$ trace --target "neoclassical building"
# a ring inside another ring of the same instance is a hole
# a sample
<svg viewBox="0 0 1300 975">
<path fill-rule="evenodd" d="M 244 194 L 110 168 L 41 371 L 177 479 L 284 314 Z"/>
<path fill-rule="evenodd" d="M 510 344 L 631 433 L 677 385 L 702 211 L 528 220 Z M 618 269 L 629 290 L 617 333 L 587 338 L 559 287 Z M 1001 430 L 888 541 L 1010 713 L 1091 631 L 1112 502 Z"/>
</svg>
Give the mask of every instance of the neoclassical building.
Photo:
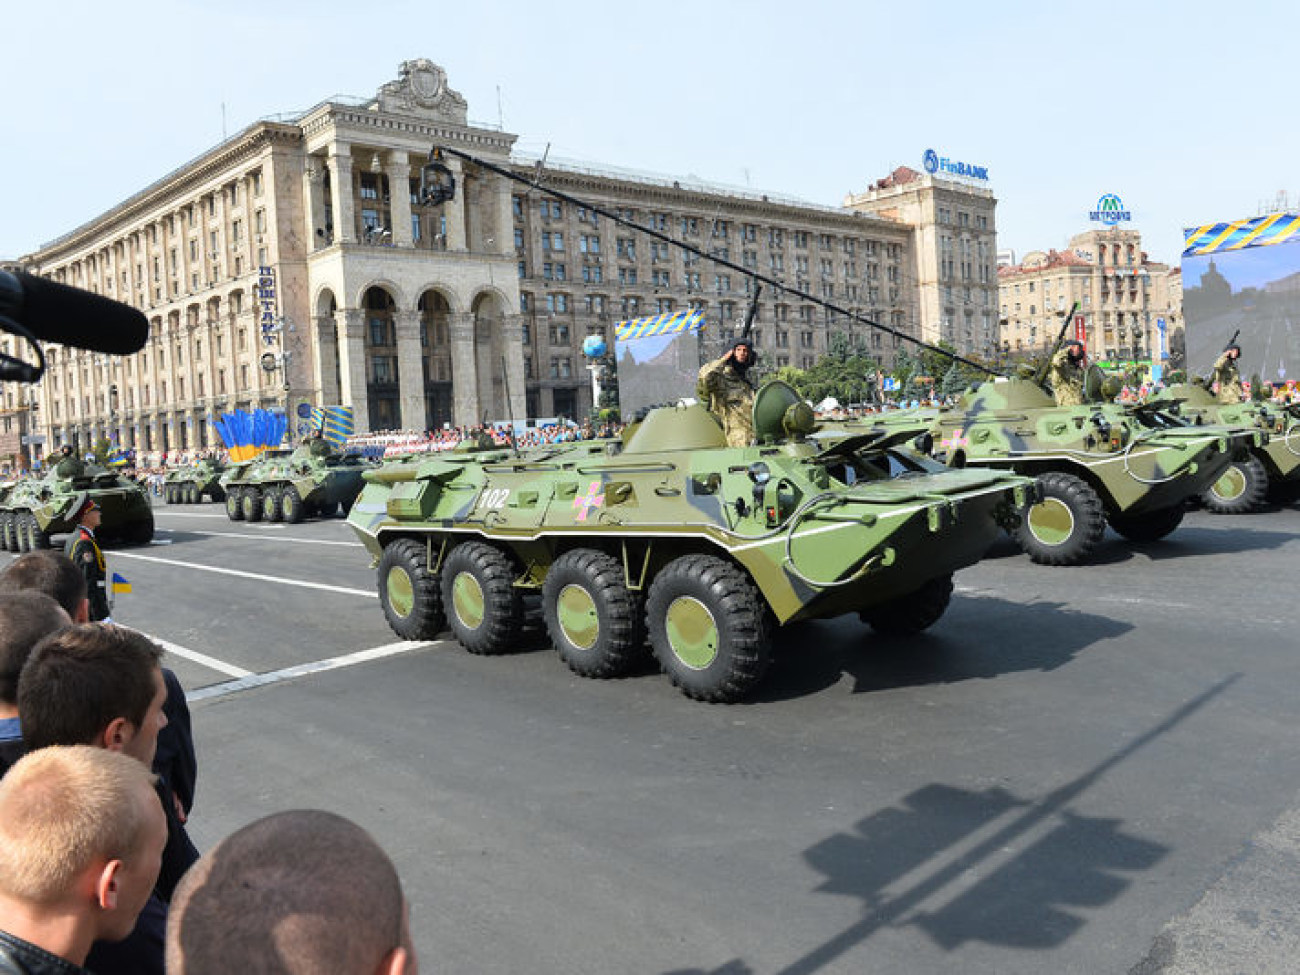
<svg viewBox="0 0 1300 975">
<path fill-rule="evenodd" d="M 701 354 L 712 355 L 745 312 L 751 287 L 748 277 L 549 195 L 546 186 L 908 334 L 919 335 L 948 283 L 930 267 L 942 257 L 918 256 L 918 240 L 941 255 L 945 233 L 925 227 L 970 218 L 972 235 L 987 243 L 988 272 L 971 265 L 970 275 L 992 274 L 992 193 L 927 176 L 906 192 L 929 203 L 905 210 L 875 205 L 891 194 L 879 187 L 837 208 L 680 179 L 530 160 L 511 155 L 515 136 L 468 120 L 467 105 L 435 63 L 415 59 L 369 100 L 330 99 L 295 118 L 259 121 L 91 221 L 21 259 L 28 270 L 132 304 L 151 319 L 149 343 L 135 356 L 111 357 L 52 347 L 34 411 L 51 450 L 64 441 L 86 446 L 100 437 L 149 452 L 215 445 L 211 420 L 225 410 L 259 408 L 288 411 L 294 432 L 305 405 L 351 405 L 357 430 L 428 429 L 512 417 L 583 416 L 592 409 L 593 389 L 581 352 L 582 339 L 627 318 L 698 305 L 708 322 Z M 780 288 L 764 288 L 758 321 L 759 346 L 770 365 L 812 366 L 835 330 L 855 335 L 887 361 L 899 342 Z M 420 174 L 434 145 L 452 147 L 541 183 L 534 188 L 446 155 L 457 189 L 452 201 L 428 206 L 420 194 Z M 923 331 L 952 339 L 961 351 L 981 353 L 984 331 L 966 315 L 964 328 Z M 7 389 L 4 409 L 32 409 Z"/>
</svg>

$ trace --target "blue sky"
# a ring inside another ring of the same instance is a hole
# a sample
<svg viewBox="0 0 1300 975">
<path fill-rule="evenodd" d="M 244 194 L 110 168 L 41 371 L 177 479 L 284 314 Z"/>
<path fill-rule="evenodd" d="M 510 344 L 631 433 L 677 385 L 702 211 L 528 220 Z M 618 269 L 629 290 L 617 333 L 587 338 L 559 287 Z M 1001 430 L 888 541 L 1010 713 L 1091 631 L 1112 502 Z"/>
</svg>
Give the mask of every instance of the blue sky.
<svg viewBox="0 0 1300 975">
<path fill-rule="evenodd" d="M 1294 120 L 1292 60 L 1278 54 L 1300 26 L 1300 4 L 1132 4 L 1113 17 L 1094 4 L 803 2 L 514 3 L 376 2 L 82 2 L 11 3 L 5 13 L 6 52 L 0 70 L 6 101 L 0 171 L 0 257 L 16 257 L 90 219 L 260 117 L 300 111 L 334 94 L 372 96 L 404 60 L 425 56 L 447 68 L 450 86 L 467 97 L 471 120 L 505 124 L 522 149 L 562 158 L 676 176 L 687 175 L 833 205 L 901 164 L 920 169 L 924 149 L 987 168 L 998 198 L 998 245 L 1017 252 L 1066 246 L 1105 192 L 1120 195 L 1152 258 L 1177 264 L 1183 226 L 1254 215 L 1282 190 L 1300 205 L 1300 127 Z"/>
</svg>

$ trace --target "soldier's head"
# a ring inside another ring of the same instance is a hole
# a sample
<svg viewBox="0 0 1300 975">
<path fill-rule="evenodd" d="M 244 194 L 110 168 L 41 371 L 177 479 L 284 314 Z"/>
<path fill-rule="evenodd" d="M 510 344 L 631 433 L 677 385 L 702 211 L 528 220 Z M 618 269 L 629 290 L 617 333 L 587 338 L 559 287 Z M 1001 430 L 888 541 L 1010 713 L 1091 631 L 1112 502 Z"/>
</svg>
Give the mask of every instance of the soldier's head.
<svg viewBox="0 0 1300 975">
<path fill-rule="evenodd" d="M 218 844 L 191 868 L 176 890 L 169 913 L 166 936 L 167 971 L 180 975 L 205 975 L 243 970 L 272 970 L 290 975 L 408 975 L 418 970 L 401 883 L 395 866 L 367 831 L 343 817 L 320 810 L 293 810 L 269 816 L 241 829 Z"/>
<path fill-rule="evenodd" d="M 1230 358 L 1234 360 L 1239 359 L 1241 351 L 1239 344 L 1231 343 L 1225 347 L 1224 353 Z"/>
<path fill-rule="evenodd" d="M 1072 363 L 1076 365 L 1082 363 L 1085 357 L 1085 349 L 1083 343 L 1078 340 L 1072 339 L 1065 342 L 1065 348 L 1067 352 L 1067 356 Z"/>
<path fill-rule="evenodd" d="M 751 341 L 746 338 L 737 338 L 731 343 L 732 365 L 743 373 L 756 362 L 756 354 Z"/>
<path fill-rule="evenodd" d="M 64 444 L 61 448 L 59 453 L 64 457 L 69 457 L 73 456 L 73 449 L 71 445 Z"/>
<path fill-rule="evenodd" d="M 93 530 L 99 527 L 102 519 L 102 514 L 101 510 L 94 500 L 87 495 L 81 495 L 76 502 L 77 507 L 73 519 L 76 523 Z"/>
</svg>

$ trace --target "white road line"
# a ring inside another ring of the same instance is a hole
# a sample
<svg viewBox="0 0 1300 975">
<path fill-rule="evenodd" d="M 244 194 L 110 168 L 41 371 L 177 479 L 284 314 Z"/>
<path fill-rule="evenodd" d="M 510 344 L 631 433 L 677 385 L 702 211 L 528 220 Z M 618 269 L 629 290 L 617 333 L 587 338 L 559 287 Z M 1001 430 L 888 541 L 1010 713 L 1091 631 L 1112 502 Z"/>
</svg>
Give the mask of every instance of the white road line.
<svg viewBox="0 0 1300 975">
<path fill-rule="evenodd" d="M 379 597 L 377 592 L 330 585 L 312 582 L 193 563 L 144 555 L 135 552 L 113 551 L 114 559 L 121 558 L 132 559 L 261 581 L 376 599 Z"/>
<path fill-rule="evenodd" d="M 174 643 L 151 636 L 152 640 L 162 646 L 167 652 L 199 664 L 203 666 L 235 678 L 255 677 L 255 673 L 217 659 L 197 651 L 186 648 Z"/>
<path fill-rule="evenodd" d="M 187 701 L 194 702 L 219 698 L 246 690 L 331 670 L 348 667 L 437 645 L 441 642 L 419 641 L 404 641 L 398 643 L 372 648 L 337 657 L 302 664 L 276 671 L 251 675 L 197 689 L 186 694 Z"/>
<path fill-rule="evenodd" d="M 154 508 L 154 514 L 155 518 L 161 515 L 171 515 L 192 518 L 201 518 L 229 520 L 228 516 L 222 513 L 205 513 L 185 512 L 173 510 L 166 510 Z"/>
<path fill-rule="evenodd" d="M 158 530 L 167 533 L 179 533 L 203 536 L 260 540 L 266 540 L 269 536 L 265 534 L 253 534 L 247 533 L 176 529 L 171 528 Z M 363 548 L 360 542 L 341 541 L 292 537 L 277 537 L 273 539 L 277 544 L 284 543 L 293 543 Z"/>
</svg>

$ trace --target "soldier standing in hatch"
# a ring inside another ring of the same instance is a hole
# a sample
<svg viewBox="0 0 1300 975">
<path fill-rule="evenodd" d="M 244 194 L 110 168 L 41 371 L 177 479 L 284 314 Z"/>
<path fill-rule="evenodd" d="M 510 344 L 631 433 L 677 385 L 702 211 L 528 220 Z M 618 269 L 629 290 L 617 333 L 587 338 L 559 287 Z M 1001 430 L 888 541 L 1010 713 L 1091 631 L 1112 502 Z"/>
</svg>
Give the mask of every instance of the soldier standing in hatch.
<svg viewBox="0 0 1300 975">
<path fill-rule="evenodd" d="M 102 519 L 102 513 L 94 500 L 82 494 L 76 502 L 77 506 L 73 519 L 77 526 L 65 545 L 65 553 L 85 577 L 89 607 L 89 620 L 94 622 L 110 618 L 106 564 L 94 534 Z"/>
<path fill-rule="evenodd" d="M 309 452 L 311 457 L 316 458 L 324 458 L 330 456 L 333 452 L 331 444 L 323 438 L 323 432 L 317 429 L 311 436 L 309 440 Z"/>
<path fill-rule="evenodd" d="M 68 479 L 84 476 L 84 463 L 74 452 L 71 446 L 65 444 L 60 451 L 60 458 L 55 468 L 55 473 L 59 478 Z"/>
<path fill-rule="evenodd" d="M 722 357 L 707 364 L 700 369 L 697 384 L 697 396 L 720 421 L 725 432 L 728 446 L 737 447 L 749 446 L 754 440 L 753 417 L 754 388 L 745 374 L 756 363 L 756 355 L 749 339 L 740 338 L 733 341 L 729 349 Z"/>
<path fill-rule="evenodd" d="M 1214 381 L 1218 383 L 1217 401 L 1225 405 L 1239 403 L 1244 399 L 1244 390 L 1241 382 L 1238 365 L 1241 348 L 1234 343 L 1227 346 L 1213 366 Z"/>
<path fill-rule="evenodd" d="M 1085 354 L 1083 343 L 1076 339 L 1066 341 L 1063 347 L 1054 354 L 1050 364 L 1049 375 L 1056 405 L 1065 406 L 1084 405 L 1084 372 L 1083 365 Z"/>
</svg>

